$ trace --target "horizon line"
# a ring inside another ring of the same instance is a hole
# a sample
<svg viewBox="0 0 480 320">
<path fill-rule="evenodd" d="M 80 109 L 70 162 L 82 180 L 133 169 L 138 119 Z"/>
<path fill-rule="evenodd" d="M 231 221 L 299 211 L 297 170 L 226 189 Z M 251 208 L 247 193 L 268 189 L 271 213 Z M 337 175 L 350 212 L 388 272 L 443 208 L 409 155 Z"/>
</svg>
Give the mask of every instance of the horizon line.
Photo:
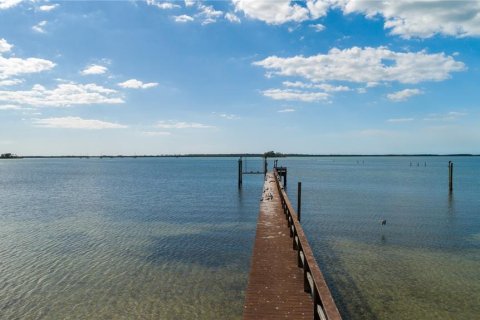
<svg viewBox="0 0 480 320">
<path fill-rule="evenodd" d="M 201 153 L 183 154 L 161 154 L 125 155 L 119 154 L 115 155 L 111 154 L 93 155 L 27 155 L 21 156 L 17 155 L 17 158 L 69 158 L 133 158 L 172 157 L 260 157 L 264 158 L 264 153 Z M 480 156 L 480 154 L 464 153 L 440 154 L 430 153 L 394 154 L 390 153 L 382 154 L 320 154 L 298 153 L 277 153 L 273 156 L 267 156 L 267 158 L 298 157 L 401 157 L 440 156 Z"/>
</svg>

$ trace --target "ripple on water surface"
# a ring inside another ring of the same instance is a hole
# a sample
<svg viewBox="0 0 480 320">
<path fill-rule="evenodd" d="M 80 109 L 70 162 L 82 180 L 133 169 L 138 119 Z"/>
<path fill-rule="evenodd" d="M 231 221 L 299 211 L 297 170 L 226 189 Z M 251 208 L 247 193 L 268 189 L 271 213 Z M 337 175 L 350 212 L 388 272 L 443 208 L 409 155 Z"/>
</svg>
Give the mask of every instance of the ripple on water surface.
<svg viewBox="0 0 480 320">
<path fill-rule="evenodd" d="M 261 192 L 263 183 L 260 176 L 245 176 L 243 189 L 239 191 L 236 185 L 236 159 L 92 159 L 0 161 L 0 318 L 9 319 L 240 319 Z M 480 162 L 478 157 L 455 157 L 455 189 L 453 195 L 446 192 L 446 165 L 450 159 L 442 157 L 346 158 L 320 158 L 280 159 L 281 164 L 289 168 L 290 197 L 296 206 L 295 182 L 301 180 L 303 186 L 302 223 L 322 270 L 345 319 L 477 319 L 480 312 Z M 380 219 L 388 219 L 385 228 L 379 224 Z M 409 162 L 428 164 L 410 167 Z"/>
<path fill-rule="evenodd" d="M 345 319 L 476 319 L 480 313 L 480 197 L 480 157 L 456 157 L 452 159 L 445 157 L 363 157 L 346 158 L 333 157 L 321 159 L 288 160 L 289 172 L 289 181 L 302 180 L 302 221 L 313 250 L 341 311 Z M 453 194 L 448 194 L 448 170 L 447 166 L 449 159 L 455 162 L 455 183 Z M 294 203 L 296 193 L 292 188 L 289 192 Z M 424 166 L 410 166 L 410 162 L 420 163 Z M 379 223 L 384 219 L 388 221 L 384 227 Z"/>
<path fill-rule="evenodd" d="M 193 162 L 188 159 L 172 160 L 28 160 L 0 166 L 3 183 L 0 194 L 2 202 L 0 232 L 0 307 L 2 318 L 60 319 L 236 319 L 241 317 L 246 282 L 258 208 L 257 198 L 262 186 L 262 179 L 251 180 L 250 185 L 239 194 L 235 182 L 235 162 L 230 159 L 207 159 Z"/>
</svg>

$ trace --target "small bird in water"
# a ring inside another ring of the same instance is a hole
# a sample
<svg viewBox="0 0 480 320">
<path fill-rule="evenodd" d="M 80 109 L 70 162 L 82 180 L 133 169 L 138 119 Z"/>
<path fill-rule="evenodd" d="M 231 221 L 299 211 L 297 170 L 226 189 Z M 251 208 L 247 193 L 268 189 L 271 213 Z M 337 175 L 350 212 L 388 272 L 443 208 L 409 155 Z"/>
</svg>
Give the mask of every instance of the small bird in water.
<svg viewBox="0 0 480 320">
<path fill-rule="evenodd" d="M 381 225 L 386 225 L 386 221 L 387 223 L 386 219 L 385 219 L 381 221 Z"/>
</svg>

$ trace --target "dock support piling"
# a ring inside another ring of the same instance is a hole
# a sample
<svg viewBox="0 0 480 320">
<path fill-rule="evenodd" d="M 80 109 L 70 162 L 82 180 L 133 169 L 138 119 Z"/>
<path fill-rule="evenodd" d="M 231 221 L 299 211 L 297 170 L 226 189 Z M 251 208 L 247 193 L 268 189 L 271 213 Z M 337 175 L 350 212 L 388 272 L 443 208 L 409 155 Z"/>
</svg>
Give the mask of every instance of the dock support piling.
<svg viewBox="0 0 480 320">
<path fill-rule="evenodd" d="M 301 182 L 298 182 L 297 200 L 297 213 L 298 221 L 301 221 L 301 196 L 302 186 Z"/>
<path fill-rule="evenodd" d="M 238 187 L 241 188 L 242 186 L 242 181 L 243 169 L 242 167 L 243 165 L 241 156 L 238 161 Z"/>
<path fill-rule="evenodd" d="M 449 191 L 452 192 L 453 190 L 453 162 L 451 161 L 449 161 Z"/>
<path fill-rule="evenodd" d="M 264 176 L 266 176 L 268 169 L 268 165 L 267 158 L 265 155 L 264 160 Z"/>
</svg>

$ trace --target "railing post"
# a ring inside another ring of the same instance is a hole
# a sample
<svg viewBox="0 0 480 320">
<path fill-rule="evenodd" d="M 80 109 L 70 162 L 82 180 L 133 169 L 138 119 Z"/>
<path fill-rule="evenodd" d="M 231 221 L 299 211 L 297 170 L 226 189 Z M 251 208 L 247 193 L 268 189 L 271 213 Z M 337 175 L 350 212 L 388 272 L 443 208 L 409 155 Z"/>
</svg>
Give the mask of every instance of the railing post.
<svg viewBox="0 0 480 320">
<path fill-rule="evenodd" d="M 302 267 L 303 269 L 303 264 L 304 264 L 301 258 L 301 255 L 302 249 L 300 245 L 300 243 L 299 241 L 297 255 L 298 263 L 298 267 Z"/>
<path fill-rule="evenodd" d="M 309 282 L 307 274 L 308 274 L 306 260 L 304 264 L 303 266 L 304 282 L 304 292 L 309 293 L 311 293 L 310 283 Z M 304 257 L 305 261 L 306 259 L 306 257 Z"/>
<path fill-rule="evenodd" d="M 319 297 L 317 291 L 317 289 L 314 285 L 314 287 L 312 290 L 312 297 L 314 310 L 313 311 L 314 316 L 314 320 L 321 320 L 320 316 L 318 313 L 317 306 L 319 303 Z"/>
</svg>

